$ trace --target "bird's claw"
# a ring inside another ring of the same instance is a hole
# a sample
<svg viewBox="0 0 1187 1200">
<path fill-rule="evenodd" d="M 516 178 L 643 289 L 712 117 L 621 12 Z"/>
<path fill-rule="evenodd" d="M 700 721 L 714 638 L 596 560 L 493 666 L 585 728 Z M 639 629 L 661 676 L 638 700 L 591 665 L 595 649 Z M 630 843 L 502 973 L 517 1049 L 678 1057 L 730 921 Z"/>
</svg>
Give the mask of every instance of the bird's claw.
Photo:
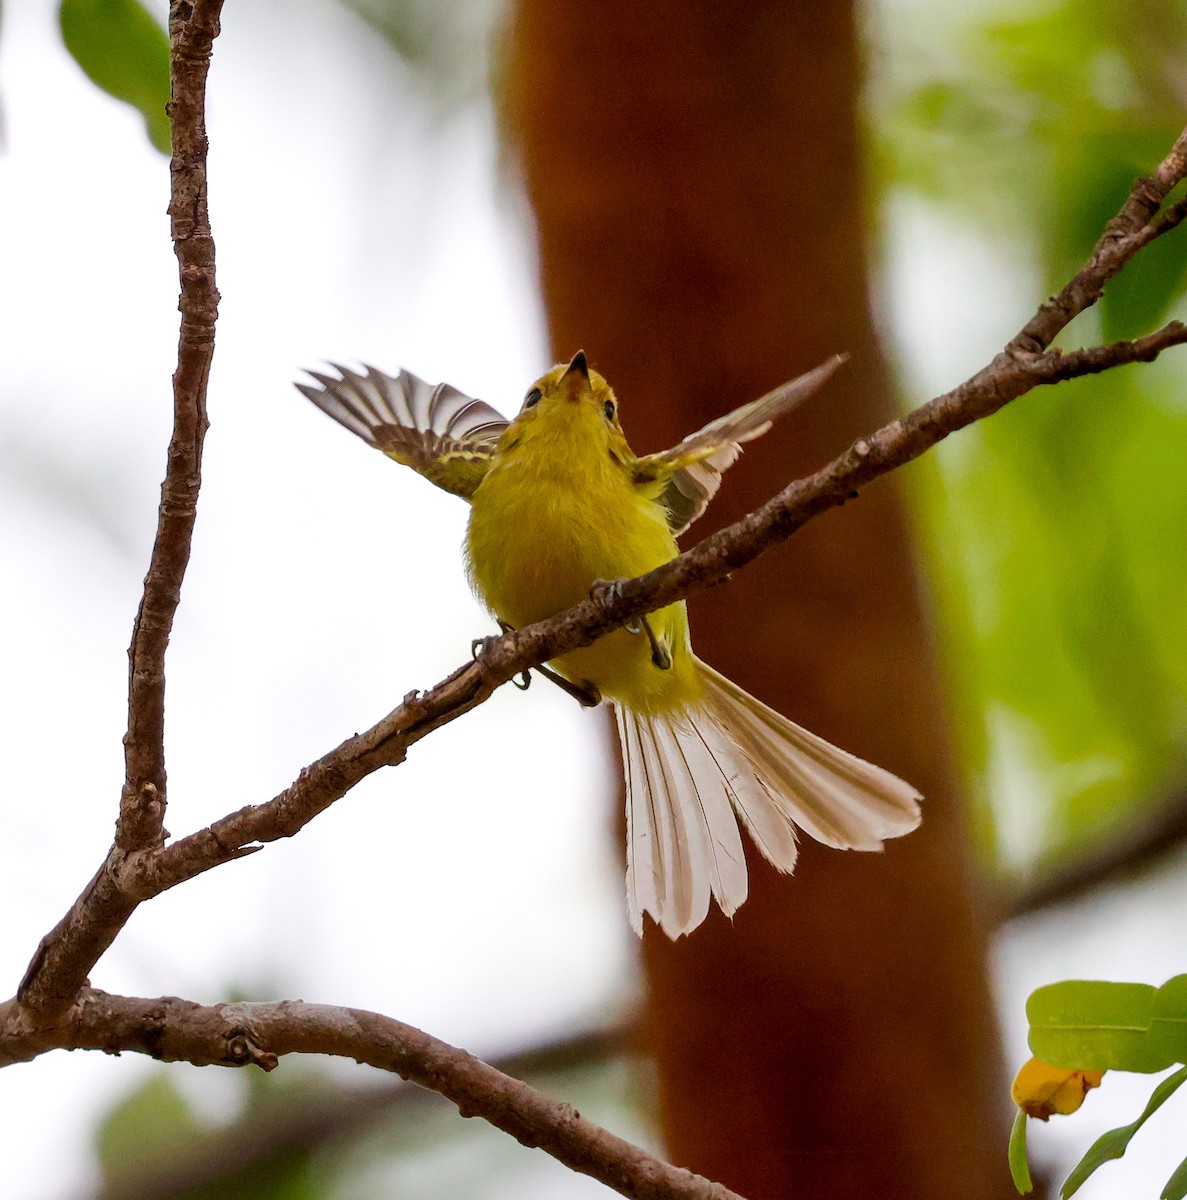
<svg viewBox="0 0 1187 1200">
<path fill-rule="evenodd" d="M 575 682 L 571 681 L 545 665 L 538 665 L 534 669 L 575 699 L 584 707 L 597 707 L 602 701 L 602 695 L 595 685 L 588 681 Z M 471 645 L 472 657 L 476 660 L 494 643 L 500 640 L 501 636 L 514 631 L 514 627 L 499 619 L 498 623 L 501 631 L 501 635 L 473 639 Z M 527 691 L 531 683 L 531 669 L 525 669 L 519 676 L 510 681 L 521 691 Z"/>
<path fill-rule="evenodd" d="M 596 579 L 591 585 L 589 593 L 591 598 L 598 601 L 618 599 L 621 595 L 624 581 L 622 579 L 610 580 Z"/>
<path fill-rule="evenodd" d="M 666 644 L 658 640 L 651 629 L 645 618 L 642 620 L 651 644 L 652 658 L 653 663 L 659 670 L 669 670 L 673 664 L 670 652 Z"/>
<path fill-rule="evenodd" d="M 494 635 L 490 636 L 472 639 L 471 648 L 472 658 L 476 660 L 495 642 L 500 639 Z"/>
<path fill-rule="evenodd" d="M 597 601 L 614 601 L 621 597 L 624 580 L 619 579 L 611 581 L 597 579 L 590 587 L 590 597 Z M 631 617 L 622 623 L 624 628 L 631 634 L 639 634 L 642 630 L 642 622 L 640 617 Z"/>
</svg>

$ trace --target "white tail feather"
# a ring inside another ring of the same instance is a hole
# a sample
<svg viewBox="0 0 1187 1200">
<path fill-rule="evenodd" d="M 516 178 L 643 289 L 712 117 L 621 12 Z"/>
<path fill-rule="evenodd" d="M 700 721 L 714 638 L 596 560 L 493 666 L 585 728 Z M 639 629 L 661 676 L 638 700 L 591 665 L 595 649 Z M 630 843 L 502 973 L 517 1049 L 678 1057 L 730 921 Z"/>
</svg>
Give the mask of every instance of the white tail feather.
<svg viewBox="0 0 1187 1200">
<path fill-rule="evenodd" d="M 747 872 L 737 818 L 741 818 L 760 851 L 778 869 L 789 873 L 797 862 L 796 827 L 831 847 L 879 850 L 884 840 L 911 831 L 920 821 L 920 793 L 893 774 L 845 752 L 786 719 L 702 663 L 697 663 L 705 693 L 698 706 L 679 714 L 643 714 L 615 705 L 626 771 L 628 843 L 627 888 L 631 925 L 640 934 L 646 911 L 672 939 L 691 932 L 706 918 L 711 894 L 728 917 L 748 896 Z"/>
</svg>

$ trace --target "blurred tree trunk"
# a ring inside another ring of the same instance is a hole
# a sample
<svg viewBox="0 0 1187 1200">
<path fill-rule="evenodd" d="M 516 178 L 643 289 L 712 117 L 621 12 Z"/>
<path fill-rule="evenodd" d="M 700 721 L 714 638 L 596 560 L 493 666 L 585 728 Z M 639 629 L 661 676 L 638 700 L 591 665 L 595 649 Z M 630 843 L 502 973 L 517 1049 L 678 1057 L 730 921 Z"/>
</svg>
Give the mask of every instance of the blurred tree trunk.
<svg viewBox="0 0 1187 1200">
<path fill-rule="evenodd" d="M 824 517 L 725 586 L 692 602 L 693 640 L 701 656 L 798 722 L 913 781 L 927 795 L 923 828 L 878 856 L 830 851 L 807 841 L 795 877 L 781 878 L 751 853 L 751 897 L 731 925 L 715 908 L 704 927 L 675 945 L 651 928 L 643 947 L 650 988 L 647 1028 L 658 1065 L 663 1127 L 672 1158 L 757 1200 L 779 1197 L 971 1200 L 1012 1195 L 1004 1169 L 1007 1106 L 986 971 L 987 915 L 977 903 L 924 610 L 898 486 L 884 481 L 843 510 Z M 728 522 L 890 417 L 892 403 L 867 299 L 867 229 L 856 106 L 861 82 L 853 11 L 846 5 L 771 0 L 614 2 L 519 0 L 510 29 L 502 90 L 508 124 L 538 221 L 544 295 L 557 360 L 583 347 L 619 393 L 626 431 L 638 452 L 655 449 L 842 349 L 854 360 L 824 394 L 748 450 L 694 535 Z"/>
</svg>

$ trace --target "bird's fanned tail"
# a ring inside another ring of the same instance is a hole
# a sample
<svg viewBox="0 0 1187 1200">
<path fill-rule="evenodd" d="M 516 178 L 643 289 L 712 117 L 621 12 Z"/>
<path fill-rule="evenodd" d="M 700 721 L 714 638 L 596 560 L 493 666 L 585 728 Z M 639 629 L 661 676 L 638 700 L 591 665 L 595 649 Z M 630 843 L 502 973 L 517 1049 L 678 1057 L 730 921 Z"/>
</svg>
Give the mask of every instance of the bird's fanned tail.
<svg viewBox="0 0 1187 1200">
<path fill-rule="evenodd" d="M 698 704 L 682 712 L 663 714 L 638 712 L 615 705 L 626 771 L 628 842 L 627 887 L 630 919 L 637 932 L 642 930 L 643 912 L 650 912 L 663 931 L 673 939 L 689 932 L 705 920 L 711 895 L 728 917 L 748 896 L 747 872 L 738 825 L 739 816 L 762 854 L 780 871 L 791 872 L 797 859 L 796 828 L 832 847 L 878 851 L 884 840 L 910 832 L 920 822 L 920 793 L 896 776 L 838 748 L 784 718 L 700 661 L 696 663 L 704 693 Z"/>
</svg>

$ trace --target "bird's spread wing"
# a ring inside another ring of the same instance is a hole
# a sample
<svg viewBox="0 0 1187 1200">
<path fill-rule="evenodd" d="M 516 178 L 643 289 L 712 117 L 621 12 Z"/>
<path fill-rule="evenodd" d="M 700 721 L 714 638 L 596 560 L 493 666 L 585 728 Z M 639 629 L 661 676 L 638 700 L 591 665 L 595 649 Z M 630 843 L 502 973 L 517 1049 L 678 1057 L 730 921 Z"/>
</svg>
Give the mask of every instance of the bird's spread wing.
<svg viewBox="0 0 1187 1200">
<path fill-rule="evenodd" d="M 777 418 L 785 414 L 823 385 L 846 359 L 847 355 L 836 355 L 825 363 L 705 426 L 668 450 L 636 459 L 633 470 L 636 484 L 663 483 L 658 499 L 668 510 L 670 527 L 677 536 L 701 515 L 719 488 L 722 474 L 740 456 L 742 443 L 763 435 Z"/>
<path fill-rule="evenodd" d="M 323 411 L 371 445 L 403 464 L 411 467 L 438 486 L 469 500 L 483 479 L 497 443 L 509 423 L 487 403 L 466 396 L 448 384 L 431 385 L 405 370 L 394 378 L 372 367 L 365 367 L 363 374 L 332 363 L 340 377 L 309 371 L 318 386 L 297 382 L 296 387 Z"/>
</svg>

